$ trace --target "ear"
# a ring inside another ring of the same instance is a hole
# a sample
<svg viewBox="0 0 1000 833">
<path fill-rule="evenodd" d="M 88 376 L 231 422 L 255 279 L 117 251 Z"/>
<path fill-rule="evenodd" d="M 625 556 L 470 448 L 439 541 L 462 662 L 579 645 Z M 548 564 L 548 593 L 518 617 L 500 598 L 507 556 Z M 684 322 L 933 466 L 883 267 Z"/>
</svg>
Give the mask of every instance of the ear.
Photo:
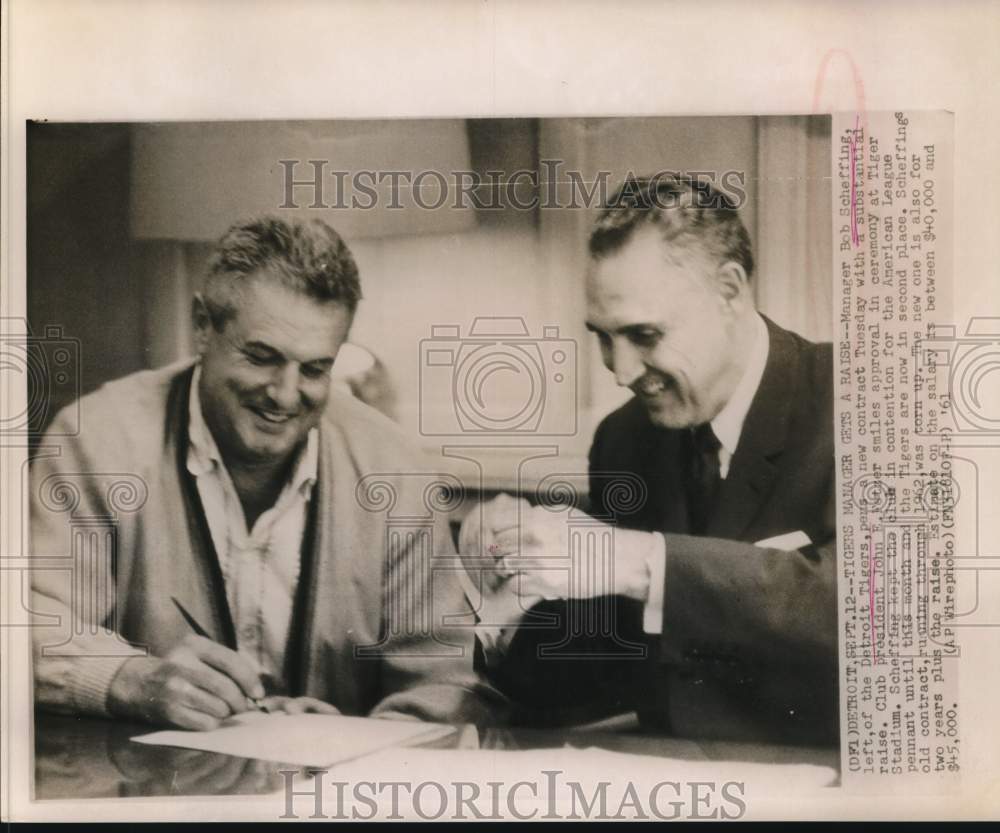
<svg viewBox="0 0 1000 833">
<path fill-rule="evenodd" d="M 733 306 L 749 302 L 751 298 L 751 290 L 749 278 L 742 265 L 734 261 L 726 261 L 717 270 L 716 279 L 720 294 L 729 306 Z"/>
<path fill-rule="evenodd" d="M 208 346 L 208 342 L 213 326 L 207 306 L 203 297 L 200 293 L 195 293 L 192 302 L 192 319 L 193 333 L 196 351 L 200 355 L 204 355 Z"/>
</svg>

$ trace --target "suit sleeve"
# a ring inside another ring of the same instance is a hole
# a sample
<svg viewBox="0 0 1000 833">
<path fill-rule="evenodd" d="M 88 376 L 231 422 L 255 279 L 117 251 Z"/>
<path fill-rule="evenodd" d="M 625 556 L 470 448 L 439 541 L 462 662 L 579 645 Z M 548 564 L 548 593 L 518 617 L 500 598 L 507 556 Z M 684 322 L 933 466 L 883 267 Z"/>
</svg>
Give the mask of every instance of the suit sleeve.
<svg viewBox="0 0 1000 833">
<path fill-rule="evenodd" d="M 114 540 L 113 531 L 101 527 L 99 519 L 110 517 L 98 476 L 94 472 L 78 437 L 60 436 L 61 414 L 43 441 L 30 473 L 31 585 L 33 665 L 36 703 L 44 708 L 67 712 L 106 715 L 106 697 L 111 681 L 126 658 L 143 653 L 113 631 L 116 589 L 115 552 L 108 542 Z M 72 523 L 74 517 L 84 523 L 75 533 Z"/>
<path fill-rule="evenodd" d="M 836 545 L 832 538 L 818 546 L 788 551 L 718 539 L 668 535 L 662 636 L 658 648 L 660 701 L 655 710 L 656 720 L 681 735 L 821 744 L 837 742 L 838 736 L 839 692 L 836 590 Z"/>
<path fill-rule="evenodd" d="M 788 665 L 837 666 L 836 543 L 833 539 L 798 550 L 782 550 L 722 539 L 666 534 L 667 553 L 664 589 L 661 659 L 678 664 L 698 652 L 737 656 L 744 662 L 757 665 Z"/>
</svg>

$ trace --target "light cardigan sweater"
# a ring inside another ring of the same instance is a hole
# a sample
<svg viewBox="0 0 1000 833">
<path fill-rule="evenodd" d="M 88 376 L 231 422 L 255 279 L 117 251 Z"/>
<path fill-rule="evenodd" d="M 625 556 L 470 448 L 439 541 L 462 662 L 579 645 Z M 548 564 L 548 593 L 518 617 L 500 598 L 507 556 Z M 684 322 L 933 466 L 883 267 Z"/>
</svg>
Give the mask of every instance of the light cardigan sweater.
<svg viewBox="0 0 1000 833">
<path fill-rule="evenodd" d="M 42 444 L 31 468 L 31 553 L 37 566 L 32 573 L 33 611 L 41 616 L 33 630 L 36 701 L 42 707 L 85 713 L 106 713 L 110 681 L 128 656 L 145 651 L 162 657 L 191 632 L 170 599 L 175 596 L 218 642 L 234 647 L 235 639 L 219 568 L 195 486 L 185 466 L 188 394 L 194 365 L 188 362 L 115 380 L 79 401 L 79 434 L 69 437 L 72 414 L 62 411 Z M 389 420 L 351 397 L 334 391 L 320 426 L 319 474 L 312 500 L 285 676 L 293 693 L 318 697 L 353 715 L 392 709 L 443 722 L 495 722 L 503 703 L 473 670 L 473 614 L 457 579 L 459 566 L 434 484 L 448 478 L 430 471 Z"/>
</svg>

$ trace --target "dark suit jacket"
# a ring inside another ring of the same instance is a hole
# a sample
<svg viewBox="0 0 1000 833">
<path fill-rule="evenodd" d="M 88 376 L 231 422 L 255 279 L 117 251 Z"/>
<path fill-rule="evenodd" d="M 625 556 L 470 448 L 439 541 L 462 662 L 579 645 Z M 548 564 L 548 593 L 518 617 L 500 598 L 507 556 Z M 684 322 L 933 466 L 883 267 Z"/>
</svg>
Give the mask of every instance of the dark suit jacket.
<svg viewBox="0 0 1000 833">
<path fill-rule="evenodd" d="M 618 596 L 579 602 L 542 602 L 531 611 L 536 628 L 520 628 L 493 675 L 497 685 L 521 703 L 524 716 L 537 720 L 577 720 L 607 712 L 637 709 L 644 722 L 679 735 L 811 742 L 836 740 L 838 711 L 835 509 L 831 346 L 814 344 L 767 321 L 770 343 L 767 363 L 705 537 L 689 535 L 680 462 L 682 432 L 654 427 L 635 398 L 604 419 L 596 431 L 590 455 L 591 513 L 624 527 L 665 533 L 667 551 L 662 633 L 651 637 L 642 631 L 642 605 Z M 753 542 L 799 530 L 806 532 L 813 545 L 790 551 L 754 546 Z M 628 508 L 613 491 L 620 477 L 638 477 L 645 485 L 645 499 Z"/>
</svg>

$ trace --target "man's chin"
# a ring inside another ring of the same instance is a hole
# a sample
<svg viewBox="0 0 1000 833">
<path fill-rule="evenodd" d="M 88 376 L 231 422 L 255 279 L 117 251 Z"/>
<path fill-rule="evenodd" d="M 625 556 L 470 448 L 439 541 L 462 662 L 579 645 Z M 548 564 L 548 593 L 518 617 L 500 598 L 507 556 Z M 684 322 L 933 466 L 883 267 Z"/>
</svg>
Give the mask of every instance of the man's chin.
<svg viewBox="0 0 1000 833">
<path fill-rule="evenodd" d="M 693 416 L 687 408 L 675 405 L 671 407 L 661 404 L 652 404 L 648 402 L 644 402 L 647 415 L 651 423 L 656 427 L 675 430 L 689 427 L 693 424 Z"/>
<path fill-rule="evenodd" d="M 290 432 L 286 435 L 259 431 L 251 431 L 241 437 L 242 457 L 249 463 L 261 464 L 271 462 L 277 462 L 286 458 L 289 454 L 293 453 L 300 443 L 298 438 Z"/>
</svg>

